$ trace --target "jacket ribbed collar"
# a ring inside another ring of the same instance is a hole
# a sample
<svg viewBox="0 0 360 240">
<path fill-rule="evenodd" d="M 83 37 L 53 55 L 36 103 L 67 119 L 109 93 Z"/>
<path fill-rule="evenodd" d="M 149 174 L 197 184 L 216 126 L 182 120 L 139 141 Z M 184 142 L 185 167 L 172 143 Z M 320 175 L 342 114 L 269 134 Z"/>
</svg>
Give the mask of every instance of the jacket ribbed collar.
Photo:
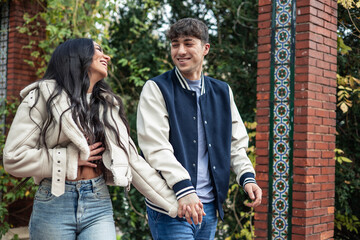
<svg viewBox="0 0 360 240">
<path fill-rule="evenodd" d="M 186 80 L 183 76 L 180 71 L 176 66 L 175 69 L 175 76 L 176 74 L 178 81 L 179 79 L 179 82 L 182 87 L 183 88 L 191 91 L 191 89 L 188 84 Z M 204 77 L 203 73 L 201 73 L 201 78 L 200 76 L 201 84 L 201 95 L 205 94 L 205 90 Z"/>
</svg>

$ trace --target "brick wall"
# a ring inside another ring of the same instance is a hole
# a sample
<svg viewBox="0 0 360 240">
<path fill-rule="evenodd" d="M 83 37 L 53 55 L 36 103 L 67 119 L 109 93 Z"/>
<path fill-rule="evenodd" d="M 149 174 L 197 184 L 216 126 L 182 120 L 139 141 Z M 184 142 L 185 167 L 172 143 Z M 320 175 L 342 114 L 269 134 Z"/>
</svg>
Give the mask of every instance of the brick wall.
<svg viewBox="0 0 360 240">
<path fill-rule="evenodd" d="M 43 9 L 33 0 L 13 0 L 10 2 L 9 17 L 9 29 L 8 52 L 7 79 L 7 97 L 9 98 L 12 96 L 18 97 L 20 90 L 33 81 L 37 80 L 36 71 L 36 67 L 32 67 L 23 60 L 25 59 L 37 61 L 29 56 L 33 50 L 22 48 L 29 44 L 30 40 L 38 41 L 39 40 L 45 38 L 45 27 L 38 28 L 39 32 L 39 36 L 29 36 L 26 34 L 21 34 L 16 28 L 19 26 L 23 26 L 24 22 L 23 16 L 26 12 L 32 16 Z"/>
<path fill-rule="evenodd" d="M 296 47 L 295 56 L 294 113 L 293 174 L 292 231 L 292 239 L 332 239 L 334 226 L 335 169 L 334 150 L 335 146 L 336 102 L 336 73 L 337 67 L 336 63 L 337 47 L 337 0 L 316 1 L 312 0 L 297 1 L 296 12 Z M 257 134 L 256 138 L 257 158 L 257 183 L 262 187 L 264 195 L 263 205 L 255 209 L 255 233 L 258 239 L 268 238 L 268 214 L 269 164 L 270 90 L 271 28 L 272 0 L 259 0 L 258 63 L 257 92 Z"/>
<path fill-rule="evenodd" d="M 38 29 L 40 33 L 38 37 L 30 36 L 19 33 L 16 27 L 24 24 L 23 16 L 25 12 L 32 16 L 42 10 L 41 7 L 33 0 L 10 0 L 9 17 L 8 53 L 7 74 L 7 98 L 11 100 L 12 97 L 19 98 L 19 92 L 28 84 L 37 80 L 36 71 L 36 67 L 32 67 L 23 61 L 24 59 L 33 60 L 37 60 L 30 57 L 30 56 L 32 50 L 22 48 L 28 44 L 30 40 L 35 40 L 37 41 L 45 37 L 45 27 L 41 27 Z M 7 220 L 12 227 L 27 226 L 30 218 L 33 199 L 23 199 L 17 201 L 9 206 L 8 210 L 9 212 L 8 220 Z M 11 124 L 11 119 L 9 118 L 6 121 Z"/>
<path fill-rule="evenodd" d="M 271 49 L 271 15 L 272 5 L 271 0 L 259 0 L 258 19 L 258 45 L 257 86 L 257 107 L 256 120 L 257 124 L 256 145 L 256 152 L 257 156 L 256 161 L 256 171 L 257 175 L 256 179 L 258 184 L 262 189 L 263 195 L 262 205 L 261 205 L 255 209 L 255 234 L 258 239 L 263 239 L 267 237 L 268 225 L 268 206 L 269 202 L 268 198 L 269 194 L 268 192 L 269 186 L 269 143 L 270 121 L 270 67 L 271 57 L 270 53 Z"/>
<path fill-rule="evenodd" d="M 336 123 L 336 82 L 337 60 L 337 0 L 311 1 L 297 1 L 295 81 L 294 142 L 294 153 L 293 162 L 294 166 L 293 203 L 293 239 L 315 239 L 329 239 L 333 237 L 334 219 L 335 175 L 335 162 L 334 158 Z"/>
</svg>

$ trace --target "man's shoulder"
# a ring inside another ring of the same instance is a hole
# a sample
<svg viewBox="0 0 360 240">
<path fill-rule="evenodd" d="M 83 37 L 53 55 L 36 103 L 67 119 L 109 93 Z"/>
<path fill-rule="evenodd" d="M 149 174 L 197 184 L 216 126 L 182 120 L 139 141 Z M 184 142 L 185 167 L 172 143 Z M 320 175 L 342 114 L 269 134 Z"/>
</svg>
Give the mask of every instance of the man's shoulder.
<svg viewBox="0 0 360 240">
<path fill-rule="evenodd" d="M 219 88 L 228 89 L 229 87 L 228 83 L 224 82 L 225 81 L 220 80 L 207 76 L 205 76 L 204 79 L 209 85 L 210 83 L 211 87 L 215 88 Z"/>
<path fill-rule="evenodd" d="M 150 79 L 151 80 L 156 82 L 160 82 L 165 81 L 171 78 L 173 70 L 169 70 L 169 71 L 163 73 L 157 76 Z"/>
</svg>

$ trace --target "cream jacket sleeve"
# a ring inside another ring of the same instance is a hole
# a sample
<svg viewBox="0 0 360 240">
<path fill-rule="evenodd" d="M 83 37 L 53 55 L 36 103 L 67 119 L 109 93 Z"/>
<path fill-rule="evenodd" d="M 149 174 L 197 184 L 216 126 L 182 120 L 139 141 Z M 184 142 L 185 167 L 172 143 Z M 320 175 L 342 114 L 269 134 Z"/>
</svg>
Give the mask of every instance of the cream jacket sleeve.
<svg viewBox="0 0 360 240">
<path fill-rule="evenodd" d="M 231 166 L 236 175 L 236 179 L 239 184 L 243 186 L 247 183 L 251 182 L 255 182 L 255 180 L 247 174 L 250 173 L 255 175 L 255 171 L 251 162 L 247 155 L 247 151 L 249 138 L 246 129 L 236 106 L 231 88 L 229 87 L 230 102 L 231 106 L 232 122 L 232 129 L 231 152 Z M 240 183 L 240 179 L 244 174 L 250 177 L 245 177 Z"/>
<path fill-rule="evenodd" d="M 65 175 L 67 166 L 68 157 L 77 158 L 78 154 L 76 147 L 70 144 L 66 147 L 54 146 L 48 146 L 50 149 L 46 149 L 43 145 L 39 145 L 40 131 L 39 127 L 42 127 L 45 116 L 43 101 L 39 101 L 34 107 L 37 89 L 29 92 L 19 106 L 10 128 L 3 151 L 3 161 L 5 170 L 12 175 L 19 177 L 35 177 L 35 179 L 42 179 L 46 177 L 52 177 L 57 179 L 56 183 L 60 186 L 64 186 Z M 53 194 L 57 196 L 63 192 L 63 187 L 58 188 L 54 188 Z M 34 106 L 31 111 L 29 109 Z"/>
<path fill-rule="evenodd" d="M 183 180 L 190 180 L 190 176 L 186 169 L 179 163 L 174 155 L 174 151 L 169 139 L 169 134 L 170 128 L 168 120 L 168 115 L 164 99 L 160 90 L 155 82 L 151 80 L 148 80 L 143 87 L 139 102 L 137 114 L 137 130 L 139 146 L 143 153 L 145 158 L 153 168 L 161 172 L 161 174 L 165 179 L 169 187 L 172 188 L 177 183 Z"/>
</svg>

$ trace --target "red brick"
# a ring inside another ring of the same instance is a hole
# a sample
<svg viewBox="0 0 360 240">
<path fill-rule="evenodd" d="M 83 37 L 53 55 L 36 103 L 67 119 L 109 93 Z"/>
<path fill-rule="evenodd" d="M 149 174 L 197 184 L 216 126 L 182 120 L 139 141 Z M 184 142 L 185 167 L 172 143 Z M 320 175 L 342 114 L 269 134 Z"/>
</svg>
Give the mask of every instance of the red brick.
<svg viewBox="0 0 360 240">
<path fill-rule="evenodd" d="M 313 217 L 315 212 L 314 211 L 313 209 L 293 209 L 292 213 L 294 217 Z"/>
<path fill-rule="evenodd" d="M 322 232 L 320 236 L 320 240 L 331 239 L 334 235 L 334 230 L 329 230 L 331 231 Z"/>
<path fill-rule="evenodd" d="M 267 20 L 271 19 L 271 12 L 268 12 L 264 13 L 259 13 L 258 16 L 258 20 L 259 22 L 264 21 L 269 21 Z"/>
<path fill-rule="evenodd" d="M 263 93 L 257 93 L 257 99 L 260 100 L 269 100 L 270 98 L 270 94 L 265 92 Z"/>
<path fill-rule="evenodd" d="M 327 215 L 325 216 L 321 216 L 321 223 L 327 223 L 335 221 L 334 220 L 334 215 Z"/>
<path fill-rule="evenodd" d="M 293 200 L 313 200 L 314 198 L 314 194 L 311 192 L 293 192 Z"/>
<path fill-rule="evenodd" d="M 321 174 L 335 174 L 335 168 L 333 167 L 325 167 L 321 168 Z"/>
<path fill-rule="evenodd" d="M 260 220 L 267 221 L 267 210 L 265 210 L 265 213 L 258 212 L 260 211 L 255 212 L 255 216 L 253 217 L 257 220 Z"/>
<path fill-rule="evenodd" d="M 271 38 L 269 37 L 258 37 L 258 45 L 265 44 L 270 44 L 271 42 Z"/>
<path fill-rule="evenodd" d="M 257 85 L 263 84 L 267 84 L 270 83 L 270 76 L 258 76 L 257 79 Z"/>
<path fill-rule="evenodd" d="M 324 20 L 326 21 L 324 22 L 330 22 L 331 20 L 331 14 L 330 16 L 329 12 L 319 11 L 315 12 L 317 13 L 316 15 L 320 18 Z"/>
<path fill-rule="evenodd" d="M 265 52 L 270 52 L 271 48 L 271 44 L 263 44 L 259 46 L 258 47 L 258 51 L 259 53 L 262 52 L 260 53 Z"/>
<path fill-rule="evenodd" d="M 268 156 L 268 152 L 269 153 L 267 149 L 256 149 L 256 154 L 259 156 Z M 255 138 L 258 139 L 258 138 L 259 137 Z M 258 133 L 257 136 L 259 135 Z"/>
<path fill-rule="evenodd" d="M 259 53 L 258 56 L 258 60 L 264 60 L 268 59 L 269 61 L 270 57 L 270 54 L 268 53 Z"/>
<path fill-rule="evenodd" d="M 265 28 L 270 28 L 271 24 L 271 22 L 269 21 L 262 21 L 264 22 L 259 22 L 258 24 L 258 28 L 262 29 Z"/>
<path fill-rule="evenodd" d="M 334 199 L 323 199 L 325 200 L 321 200 L 321 207 L 325 207 L 334 206 Z M 335 184 L 333 184 L 333 187 L 335 187 Z"/>
<path fill-rule="evenodd" d="M 292 229 L 292 233 L 295 234 L 300 234 L 304 236 L 305 235 L 311 235 L 313 232 L 313 227 L 311 226 L 293 226 Z"/>
<path fill-rule="evenodd" d="M 269 28 L 264 29 L 260 28 L 258 31 L 258 37 L 269 37 L 270 39 L 271 33 L 271 29 Z"/>
<path fill-rule="evenodd" d="M 314 176 L 308 176 L 304 175 L 306 176 L 300 175 L 295 175 L 293 176 L 293 180 L 294 182 L 309 183 L 314 183 Z"/>
<path fill-rule="evenodd" d="M 271 5 L 267 5 L 265 6 L 261 6 L 258 8 L 258 12 L 260 13 L 264 13 L 271 12 Z"/>
<path fill-rule="evenodd" d="M 316 63 L 316 67 L 323 69 L 330 70 L 330 65 L 331 67 L 330 63 L 326 62 L 327 61 L 317 60 Z"/>
<path fill-rule="evenodd" d="M 327 224 L 318 224 L 320 225 L 315 225 L 314 228 L 314 233 L 318 233 L 323 232 L 327 230 Z"/>
<path fill-rule="evenodd" d="M 335 153 L 332 151 L 325 151 L 321 153 L 321 157 L 325 159 L 328 158 L 333 159 L 335 157 Z M 330 164 L 329 166 L 331 166 Z"/>
<path fill-rule="evenodd" d="M 261 6 L 271 5 L 271 0 L 259 0 L 258 3 L 258 4 L 261 8 Z"/>
<path fill-rule="evenodd" d="M 297 166 L 314 166 L 314 160 L 312 159 L 297 158 L 293 158 L 293 161 L 294 167 Z M 295 149 L 294 152 L 296 151 Z"/>
<path fill-rule="evenodd" d="M 266 231 L 257 230 L 259 229 L 255 227 L 255 235 L 256 237 L 254 238 L 259 239 L 263 239 L 267 238 L 267 233 L 268 233 L 267 229 Z"/>
<path fill-rule="evenodd" d="M 325 192 L 318 192 L 315 194 L 314 195 L 313 199 L 326 199 L 328 196 L 329 195 Z"/>
</svg>

